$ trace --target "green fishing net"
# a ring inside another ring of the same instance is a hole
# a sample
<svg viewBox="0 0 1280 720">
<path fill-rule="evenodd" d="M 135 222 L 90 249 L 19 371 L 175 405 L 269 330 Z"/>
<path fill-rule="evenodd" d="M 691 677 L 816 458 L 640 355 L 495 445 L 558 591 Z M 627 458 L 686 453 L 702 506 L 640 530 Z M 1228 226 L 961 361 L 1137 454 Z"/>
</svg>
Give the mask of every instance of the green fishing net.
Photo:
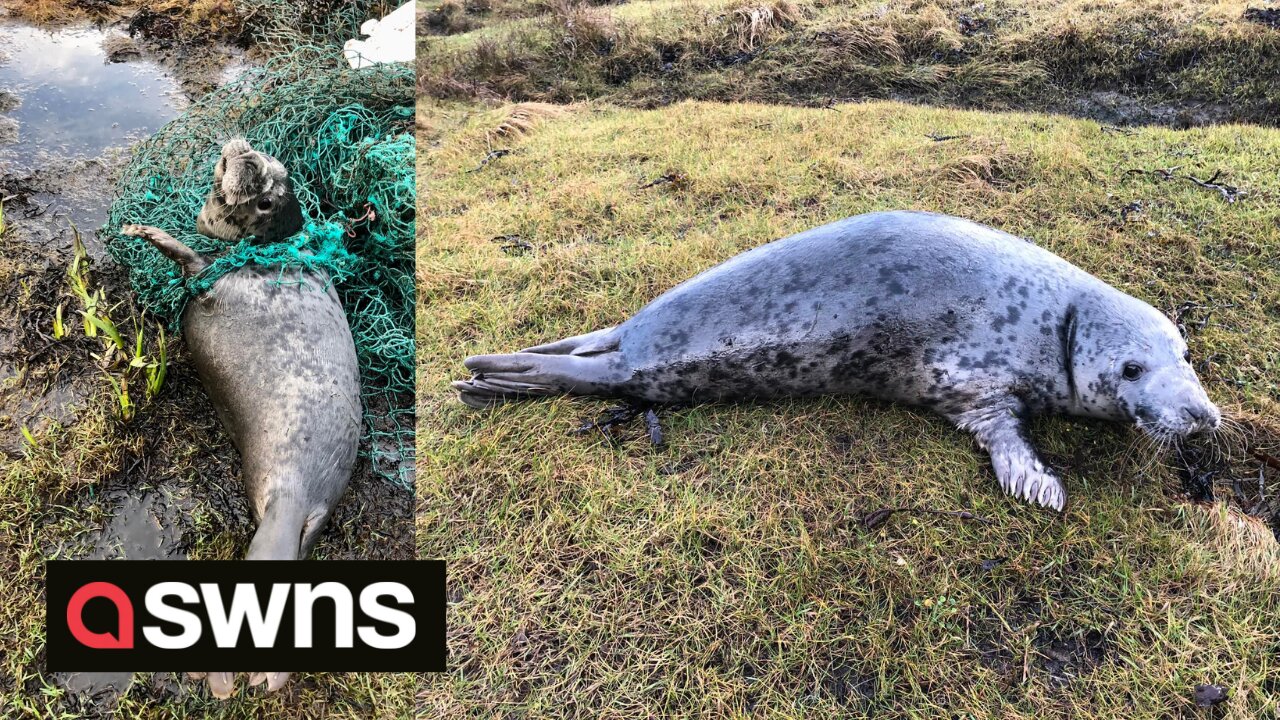
<svg viewBox="0 0 1280 720">
<path fill-rule="evenodd" d="M 401 3 L 384 0 L 233 0 L 236 12 L 257 42 L 258 48 L 267 52 L 288 51 L 300 45 L 323 45 L 340 46 L 345 40 L 358 37 L 359 27 L 365 20 L 385 16 Z"/>
<path fill-rule="evenodd" d="M 102 232 L 109 253 L 126 269 L 142 306 L 180 331 L 181 312 L 189 298 L 208 289 L 222 275 L 246 264 L 328 270 L 346 311 L 359 356 L 365 417 L 364 452 L 376 473 L 405 487 L 412 487 L 414 450 L 414 228 L 415 198 L 413 118 L 414 75 L 406 63 L 352 70 L 334 48 L 299 45 L 210 93 L 136 149 L 119 182 L 109 219 Z M 304 231 L 285 241 L 264 246 L 248 240 L 232 245 L 197 234 L 194 223 L 212 183 L 213 169 L 225 141 L 238 135 L 285 164 L 305 217 Z M 215 262 L 198 277 L 184 281 L 174 264 L 143 240 L 119 235 L 120 226 L 131 223 L 157 226 Z"/>
</svg>

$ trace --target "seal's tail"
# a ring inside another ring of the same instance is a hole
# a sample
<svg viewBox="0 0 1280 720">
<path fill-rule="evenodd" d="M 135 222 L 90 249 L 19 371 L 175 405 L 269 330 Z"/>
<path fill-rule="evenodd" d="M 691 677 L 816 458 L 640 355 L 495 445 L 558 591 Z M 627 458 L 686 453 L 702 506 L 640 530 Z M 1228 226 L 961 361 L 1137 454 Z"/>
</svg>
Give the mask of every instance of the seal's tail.
<svg viewBox="0 0 1280 720">
<path fill-rule="evenodd" d="M 623 375 L 619 369 L 622 365 L 614 327 L 526 349 L 517 353 L 473 356 L 463 362 L 473 375 L 470 380 L 456 381 L 452 384 L 459 392 L 461 401 L 470 407 L 481 409 L 512 399 L 563 394 L 596 395 L 609 395 Z"/>
</svg>

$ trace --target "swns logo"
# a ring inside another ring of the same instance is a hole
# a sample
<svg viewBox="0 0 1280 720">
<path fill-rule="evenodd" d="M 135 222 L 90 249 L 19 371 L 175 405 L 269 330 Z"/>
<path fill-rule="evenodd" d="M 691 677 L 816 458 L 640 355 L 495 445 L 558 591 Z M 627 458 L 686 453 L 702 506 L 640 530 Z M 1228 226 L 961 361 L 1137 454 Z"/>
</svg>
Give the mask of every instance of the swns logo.
<svg viewBox="0 0 1280 720">
<path fill-rule="evenodd" d="M 120 670 L 161 671 L 177 668 L 273 668 L 312 672 L 381 671 L 432 672 L 445 670 L 445 570 L 443 561 L 52 561 L 47 563 L 47 657 L 49 670 L 63 672 Z"/>
</svg>

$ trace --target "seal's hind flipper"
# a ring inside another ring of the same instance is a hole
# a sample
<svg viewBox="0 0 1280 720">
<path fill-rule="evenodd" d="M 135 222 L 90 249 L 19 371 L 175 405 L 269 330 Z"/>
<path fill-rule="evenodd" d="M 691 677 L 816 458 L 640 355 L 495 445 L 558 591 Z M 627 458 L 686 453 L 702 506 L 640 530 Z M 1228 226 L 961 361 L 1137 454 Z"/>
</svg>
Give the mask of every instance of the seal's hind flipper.
<svg viewBox="0 0 1280 720">
<path fill-rule="evenodd" d="M 607 353 L 589 356 L 566 354 L 544 354 L 532 352 L 468 357 L 463 364 L 474 374 L 471 380 L 453 382 L 460 395 L 460 400 L 469 407 L 482 408 L 498 404 L 506 400 L 563 394 L 615 396 L 618 383 L 625 376 L 620 370 L 622 363 L 619 353 Z"/>
<path fill-rule="evenodd" d="M 506 401 L 528 397 L 553 395 L 558 394 L 548 388 L 532 385 L 528 385 L 517 388 L 503 383 L 499 383 L 485 379 L 474 379 L 465 381 L 455 381 L 451 384 L 459 393 L 459 398 L 462 403 L 474 409 L 483 409 L 500 404 Z"/>
<path fill-rule="evenodd" d="M 620 336 L 614 331 L 618 328 L 614 326 L 600 330 L 525 349 L 519 352 L 552 355 L 565 355 L 588 356 L 615 351 L 619 348 Z"/>
</svg>

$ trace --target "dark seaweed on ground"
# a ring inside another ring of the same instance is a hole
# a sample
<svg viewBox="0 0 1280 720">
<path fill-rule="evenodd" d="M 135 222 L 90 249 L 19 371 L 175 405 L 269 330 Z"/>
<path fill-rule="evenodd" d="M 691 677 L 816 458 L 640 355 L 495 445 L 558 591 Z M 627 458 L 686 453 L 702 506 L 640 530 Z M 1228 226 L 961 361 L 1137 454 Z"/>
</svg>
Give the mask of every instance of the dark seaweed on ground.
<svg viewBox="0 0 1280 720">
<path fill-rule="evenodd" d="M 1264 25 L 1273 29 L 1280 30 L 1280 8 L 1251 8 L 1246 9 L 1243 16 L 1245 20 L 1255 23 Z"/>
</svg>

